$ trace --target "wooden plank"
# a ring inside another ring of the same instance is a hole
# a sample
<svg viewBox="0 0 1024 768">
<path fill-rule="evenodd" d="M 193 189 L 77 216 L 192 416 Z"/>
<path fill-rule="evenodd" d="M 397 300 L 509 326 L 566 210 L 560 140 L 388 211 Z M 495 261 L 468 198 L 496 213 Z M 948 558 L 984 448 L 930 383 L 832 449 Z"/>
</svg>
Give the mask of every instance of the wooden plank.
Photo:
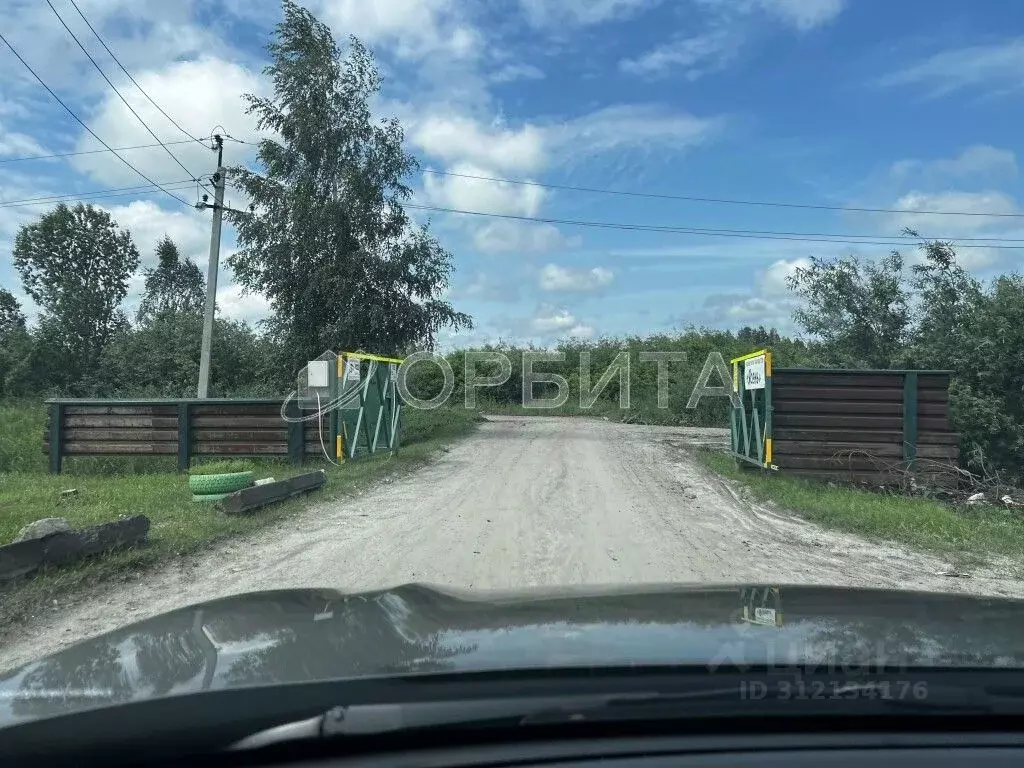
<svg viewBox="0 0 1024 768">
<path fill-rule="evenodd" d="M 101 455 L 114 455 L 121 454 L 125 455 L 146 454 L 177 454 L 177 442 L 153 442 L 149 443 L 137 442 L 105 442 L 69 441 L 64 444 L 64 455 L 86 455 L 90 454 Z"/>
<path fill-rule="evenodd" d="M 922 444 L 919 442 L 917 453 L 918 458 L 935 459 L 947 459 L 953 461 L 957 460 L 959 455 L 959 445 L 938 445 Z"/>
<path fill-rule="evenodd" d="M 787 414 L 833 414 L 860 415 L 882 415 L 901 416 L 903 408 L 902 402 L 848 401 L 813 400 L 792 400 L 779 402 L 773 398 L 772 403 L 774 410 L 773 418 Z"/>
<path fill-rule="evenodd" d="M 108 415 L 80 415 L 66 417 L 64 421 L 65 427 L 124 428 L 177 429 L 177 417 L 126 416 Z"/>
<path fill-rule="evenodd" d="M 901 442 L 902 432 L 897 430 L 877 430 L 827 429 L 816 429 L 812 427 L 782 428 L 774 427 L 773 432 L 774 441 L 789 440 L 824 442 L 888 443 L 897 444 Z"/>
<path fill-rule="evenodd" d="M 218 430 L 206 428 L 192 430 L 193 440 L 205 442 L 279 442 L 286 437 L 283 429 L 245 430 Z"/>
<path fill-rule="evenodd" d="M 947 390 L 950 382 L 950 375 L 938 375 L 918 374 L 918 389 L 932 389 Z"/>
<path fill-rule="evenodd" d="M 900 458 L 902 454 L 902 447 L 897 443 L 873 443 L 867 442 L 803 441 L 783 440 L 777 438 L 773 440 L 773 456 L 778 457 L 788 456 L 811 455 L 829 456 L 841 452 L 858 451 L 876 456 L 890 458 Z"/>
<path fill-rule="evenodd" d="M 918 389 L 918 402 L 941 403 L 949 403 L 949 393 L 947 389 Z"/>
<path fill-rule="evenodd" d="M 920 432 L 918 436 L 918 445 L 936 444 L 949 445 L 958 445 L 960 438 L 959 433 L 946 430 L 938 431 L 930 431 L 924 432 Z"/>
<path fill-rule="evenodd" d="M 867 430 L 871 429 L 896 431 L 902 429 L 902 418 L 897 416 L 854 416 L 776 413 L 773 421 L 775 429 L 790 427 L 806 427 L 823 429 Z"/>
<path fill-rule="evenodd" d="M 920 416 L 930 415 L 948 418 L 949 410 L 949 406 L 948 402 L 919 402 L 917 411 Z"/>
<path fill-rule="evenodd" d="M 803 455 L 801 456 L 788 456 L 775 462 L 780 469 L 825 469 L 859 471 L 887 471 L 891 468 L 899 471 L 904 469 L 906 465 L 902 459 L 897 457 L 880 457 L 874 458 L 858 456 L 825 456 Z"/>
<path fill-rule="evenodd" d="M 896 389 L 902 391 L 903 381 L 903 375 L 887 374 L 855 374 L 839 371 L 794 372 L 781 369 L 775 369 L 772 376 L 773 382 L 773 387 L 781 388 L 791 386 L 820 387 L 866 387 Z"/>
<path fill-rule="evenodd" d="M 226 515 L 246 514 L 272 504 L 281 502 L 293 496 L 320 488 L 326 483 L 326 474 L 323 469 L 298 475 L 291 478 L 241 490 L 217 503 Z"/>
<path fill-rule="evenodd" d="M 122 441 L 145 442 L 159 442 L 168 441 L 177 443 L 178 430 L 125 429 L 73 428 L 65 429 L 65 440 L 72 441 Z"/>
<path fill-rule="evenodd" d="M 920 435 L 925 432 L 948 432 L 950 425 L 947 417 L 940 417 L 930 416 L 928 417 L 922 417 L 918 419 L 918 442 L 920 442 Z"/>
<path fill-rule="evenodd" d="M 194 446 L 193 455 L 282 455 L 287 454 L 287 442 L 271 443 L 231 443 L 209 442 L 196 442 Z"/>
<path fill-rule="evenodd" d="M 191 405 L 191 413 L 195 416 L 273 416 L 281 420 L 281 404 L 269 404 L 261 405 L 243 404 L 241 405 Z"/>
<path fill-rule="evenodd" d="M 134 415 L 141 416 L 177 416 L 177 407 L 173 405 L 154 405 L 120 406 L 78 405 L 67 405 L 64 412 L 69 415 L 113 415 L 130 416 Z"/>
<path fill-rule="evenodd" d="M 192 425 L 194 431 L 204 427 L 211 428 L 227 429 L 274 428 L 286 429 L 286 423 L 278 416 L 194 416 Z"/>
<path fill-rule="evenodd" d="M 781 401 L 800 400 L 832 400 L 851 401 L 864 400 L 871 401 L 902 402 L 903 390 L 897 387 L 885 388 L 879 387 L 780 385 L 773 376 L 773 384 L 772 401 L 774 405 Z"/>
</svg>

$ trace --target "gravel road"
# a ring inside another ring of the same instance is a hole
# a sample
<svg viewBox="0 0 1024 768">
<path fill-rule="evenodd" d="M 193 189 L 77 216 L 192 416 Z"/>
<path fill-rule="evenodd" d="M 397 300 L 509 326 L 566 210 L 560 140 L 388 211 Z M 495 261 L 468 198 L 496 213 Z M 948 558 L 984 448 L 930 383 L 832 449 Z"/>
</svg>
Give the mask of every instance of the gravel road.
<svg viewBox="0 0 1024 768">
<path fill-rule="evenodd" d="M 725 443 L 724 430 L 652 427 L 556 417 L 494 418 L 424 469 L 351 498 L 320 504 L 285 522 L 172 565 L 130 583 L 116 585 L 33 619 L 0 648 L 0 671 L 89 636 L 198 601 L 250 590 L 310 586 L 362 591 L 414 581 L 478 588 L 653 582 L 727 583 L 746 582 L 831 584 L 1024 596 L 1024 583 L 989 569 L 975 569 L 969 578 L 950 577 L 951 564 L 943 559 L 830 531 L 742 498 L 732 485 L 704 471 L 691 456 L 695 445 Z"/>
</svg>

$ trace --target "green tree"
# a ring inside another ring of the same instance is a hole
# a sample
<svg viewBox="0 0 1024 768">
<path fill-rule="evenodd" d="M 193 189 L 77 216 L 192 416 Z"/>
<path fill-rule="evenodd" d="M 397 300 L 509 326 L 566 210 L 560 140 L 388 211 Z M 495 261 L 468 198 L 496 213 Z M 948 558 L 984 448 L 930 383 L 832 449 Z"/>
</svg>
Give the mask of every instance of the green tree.
<svg viewBox="0 0 1024 768">
<path fill-rule="evenodd" d="M 190 259 L 182 258 L 175 244 L 166 234 L 156 247 L 158 265 L 145 271 L 145 289 L 137 314 L 137 322 L 146 323 L 158 314 L 171 313 L 197 314 L 202 312 L 205 300 L 205 282 L 197 265 Z"/>
<path fill-rule="evenodd" d="M 890 368 L 902 354 L 911 329 L 911 311 L 903 269 L 903 260 L 898 251 L 893 252 L 876 262 L 853 256 L 832 260 L 812 257 L 810 266 L 797 269 L 787 280 L 789 287 L 804 300 L 804 305 L 795 311 L 794 318 L 806 331 L 822 341 L 823 363 L 840 367 Z"/>
<path fill-rule="evenodd" d="M 21 380 L 24 368 L 31 349 L 31 339 L 26 326 L 26 320 L 19 303 L 12 293 L 0 287 L 0 396 L 25 394 L 21 391 Z"/>
<path fill-rule="evenodd" d="M 265 69 L 275 89 L 271 99 L 247 94 L 248 111 L 256 116 L 259 128 L 272 130 L 281 140 L 262 139 L 258 152 L 262 174 L 240 166 L 228 171 L 233 183 L 252 200 L 251 213 L 227 213 L 237 230 L 239 250 L 229 261 L 237 280 L 249 289 L 263 293 L 271 302 L 275 316 L 268 325 L 286 353 L 285 365 L 293 368 L 329 349 L 364 349 L 384 354 L 399 352 L 414 345 L 432 345 L 438 329 L 470 327 L 472 321 L 441 298 L 453 269 L 451 257 L 426 227 L 414 227 L 401 204 L 412 194 L 404 179 L 418 164 L 403 148 L 403 130 L 396 119 L 374 120 L 369 101 L 379 91 L 380 77 L 371 53 L 353 37 L 343 57 L 327 26 L 290 0 L 284 0 L 282 20 L 268 49 L 273 62 Z"/>
<path fill-rule="evenodd" d="M 91 205 L 78 204 L 73 207 L 61 204 L 34 223 L 23 226 L 16 236 L 12 260 L 22 279 L 25 292 L 42 307 L 37 335 L 40 341 L 36 355 L 46 383 L 63 391 L 78 392 L 87 390 L 96 370 L 102 350 L 113 336 L 127 321 L 119 307 L 127 292 L 129 278 L 139 264 L 139 254 L 128 231 L 120 230 L 108 213 Z"/>
</svg>

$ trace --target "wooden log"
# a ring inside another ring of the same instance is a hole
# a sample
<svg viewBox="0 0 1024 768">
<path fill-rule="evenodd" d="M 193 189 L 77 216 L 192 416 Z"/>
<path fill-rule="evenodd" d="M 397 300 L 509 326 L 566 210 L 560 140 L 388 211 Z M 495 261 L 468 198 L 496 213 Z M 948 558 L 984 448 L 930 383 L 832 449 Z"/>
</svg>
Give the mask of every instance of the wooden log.
<svg viewBox="0 0 1024 768">
<path fill-rule="evenodd" d="M 326 474 L 323 469 L 313 472 L 301 474 L 288 479 L 244 489 L 218 502 L 219 507 L 225 514 L 232 515 L 247 514 L 274 503 L 278 503 L 296 495 L 314 490 L 323 486 L 326 482 Z"/>
<path fill-rule="evenodd" d="M 177 442 L 140 442 L 136 443 L 120 442 L 98 442 L 70 441 L 64 443 L 64 455 L 112 455 L 177 454 Z"/>
<path fill-rule="evenodd" d="M 177 441 L 177 430 L 128 429 L 75 428 L 65 429 L 64 436 L 65 441 L 78 441 L 89 442 L 100 441 L 151 442 Z"/>
<path fill-rule="evenodd" d="M 171 416 L 177 416 L 177 405 L 136 405 L 132 406 L 122 405 L 111 406 L 89 405 L 65 405 L 65 415 L 87 415 L 100 416 L 104 415 Z"/>
<path fill-rule="evenodd" d="M 193 431 L 202 428 L 235 429 L 272 428 L 286 429 L 286 423 L 279 416 L 194 416 L 192 422 Z"/>
<path fill-rule="evenodd" d="M 197 416 L 246 416 L 265 417 L 272 416 L 281 419 L 281 404 L 263 404 L 214 405 L 190 405 L 191 413 Z"/>
<path fill-rule="evenodd" d="M 865 387 L 895 389 L 902 391 L 903 383 L 903 375 L 878 373 L 864 374 L 857 374 L 839 371 L 830 371 L 824 370 L 811 372 L 793 371 L 787 371 L 783 369 L 775 369 L 772 376 L 773 396 L 776 387 L 782 388 L 792 386 L 829 387 Z"/>
<path fill-rule="evenodd" d="M 773 428 L 804 427 L 819 429 L 840 429 L 849 431 L 870 430 L 882 430 L 897 431 L 902 429 L 902 418 L 897 416 L 890 417 L 876 416 L 848 416 L 832 415 L 775 413 L 773 417 Z"/>
<path fill-rule="evenodd" d="M 283 429 L 243 430 L 222 430 L 206 428 L 192 429 L 193 441 L 210 442 L 280 442 L 284 437 Z"/>
<path fill-rule="evenodd" d="M 897 458 L 902 458 L 902 446 L 897 443 L 882 443 L 860 442 L 797 441 L 773 439 L 773 457 L 811 455 L 830 456 L 840 452 L 845 454 L 854 451 L 878 457 Z"/>
<path fill-rule="evenodd" d="M 76 416 L 67 416 L 64 420 L 65 428 L 77 427 L 108 428 L 138 428 L 161 429 L 177 429 L 177 416 L 160 417 L 154 416 L 126 416 L 104 415 L 80 415 Z"/>
<path fill-rule="evenodd" d="M 276 455 L 287 454 L 288 442 L 270 443 L 232 443 L 210 442 L 198 442 L 194 444 L 193 455 Z"/>
</svg>

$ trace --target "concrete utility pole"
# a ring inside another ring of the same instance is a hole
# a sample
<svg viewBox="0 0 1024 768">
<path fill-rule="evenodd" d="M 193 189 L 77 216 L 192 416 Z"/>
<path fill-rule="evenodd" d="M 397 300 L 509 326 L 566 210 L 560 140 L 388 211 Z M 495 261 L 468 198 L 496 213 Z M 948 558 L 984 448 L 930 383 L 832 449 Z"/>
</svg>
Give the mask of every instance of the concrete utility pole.
<svg viewBox="0 0 1024 768">
<path fill-rule="evenodd" d="M 205 202 L 197 204 L 196 208 L 213 208 L 204 318 L 198 388 L 198 399 L 207 399 L 210 368 L 211 348 L 214 321 L 221 234 L 226 175 L 223 165 L 223 138 L 219 135 L 213 135 L 218 153 L 217 170 L 213 177 L 215 188 L 214 205 Z"/>
</svg>

